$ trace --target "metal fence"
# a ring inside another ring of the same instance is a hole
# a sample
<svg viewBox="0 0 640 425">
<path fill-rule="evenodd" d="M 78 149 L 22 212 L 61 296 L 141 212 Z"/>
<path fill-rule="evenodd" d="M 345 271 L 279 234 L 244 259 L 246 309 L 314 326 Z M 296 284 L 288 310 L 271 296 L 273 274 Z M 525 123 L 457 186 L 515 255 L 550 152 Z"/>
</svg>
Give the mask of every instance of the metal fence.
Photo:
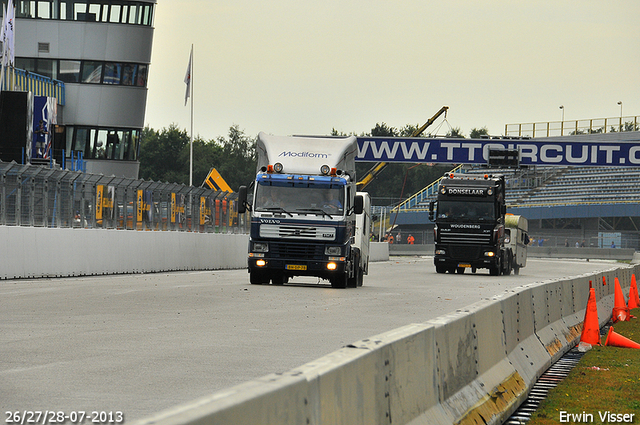
<svg viewBox="0 0 640 425">
<path fill-rule="evenodd" d="M 573 121 L 561 121 L 532 123 L 510 124 L 505 124 L 505 136 L 518 137 L 554 137 L 570 135 L 635 131 L 640 129 L 640 116 L 629 116 L 621 117 L 577 120 Z"/>
<path fill-rule="evenodd" d="M 0 162 L 0 225 L 78 228 L 96 228 L 138 230 L 238 233 L 248 233 L 249 215 L 237 213 L 237 194 L 181 185 L 85 173 L 38 166 Z"/>
</svg>

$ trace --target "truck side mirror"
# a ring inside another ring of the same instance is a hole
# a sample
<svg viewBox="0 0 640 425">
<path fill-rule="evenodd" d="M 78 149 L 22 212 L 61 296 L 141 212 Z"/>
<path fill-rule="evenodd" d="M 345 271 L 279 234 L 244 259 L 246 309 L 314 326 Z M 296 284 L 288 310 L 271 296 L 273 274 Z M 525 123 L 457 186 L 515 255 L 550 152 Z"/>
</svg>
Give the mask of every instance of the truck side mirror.
<svg viewBox="0 0 640 425">
<path fill-rule="evenodd" d="M 246 212 L 247 208 L 247 187 L 245 186 L 240 186 L 238 192 L 238 213 L 242 214 Z"/>
<path fill-rule="evenodd" d="M 363 213 L 364 204 L 364 200 L 362 196 L 363 195 L 356 195 L 354 205 L 354 213 L 358 215 Z"/>
<path fill-rule="evenodd" d="M 429 216 L 428 216 L 430 221 L 434 221 L 435 205 L 435 201 L 430 201 L 429 206 Z"/>
</svg>

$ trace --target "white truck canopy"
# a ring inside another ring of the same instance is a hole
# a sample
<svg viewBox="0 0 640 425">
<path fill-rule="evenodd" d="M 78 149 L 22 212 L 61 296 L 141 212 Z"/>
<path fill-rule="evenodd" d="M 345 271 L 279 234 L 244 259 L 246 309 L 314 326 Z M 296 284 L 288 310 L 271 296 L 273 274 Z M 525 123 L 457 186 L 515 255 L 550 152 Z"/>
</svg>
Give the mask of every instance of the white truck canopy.
<svg viewBox="0 0 640 425">
<path fill-rule="evenodd" d="M 320 169 L 324 165 L 341 170 L 350 175 L 352 180 L 355 181 L 355 159 L 358 147 L 356 137 L 352 136 L 344 138 L 330 137 L 274 136 L 259 132 L 256 149 L 258 158 L 257 165 L 257 173 L 264 167 L 278 163 L 283 165 L 283 174 L 321 175 Z"/>
</svg>

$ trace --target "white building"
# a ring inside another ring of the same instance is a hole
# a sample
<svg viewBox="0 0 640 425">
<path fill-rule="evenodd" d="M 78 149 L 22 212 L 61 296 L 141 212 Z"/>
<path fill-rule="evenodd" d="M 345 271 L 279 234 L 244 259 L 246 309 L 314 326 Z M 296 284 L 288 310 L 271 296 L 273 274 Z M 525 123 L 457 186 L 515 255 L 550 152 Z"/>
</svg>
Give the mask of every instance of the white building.
<svg viewBox="0 0 640 425">
<path fill-rule="evenodd" d="M 123 0 L 15 0 L 16 10 L 15 51 L 17 68 L 63 81 L 65 85 L 65 105 L 58 108 L 58 125 L 55 130 L 54 157 L 62 158 L 62 149 L 67 160 L 81 153 L 86 163 L 86 172 L 138 178 L 140 138 L 143 127 L 147 93 L 147 79 L 152 51 L 153 23 L 156 0 L 127 1 Z"/>
</svg>

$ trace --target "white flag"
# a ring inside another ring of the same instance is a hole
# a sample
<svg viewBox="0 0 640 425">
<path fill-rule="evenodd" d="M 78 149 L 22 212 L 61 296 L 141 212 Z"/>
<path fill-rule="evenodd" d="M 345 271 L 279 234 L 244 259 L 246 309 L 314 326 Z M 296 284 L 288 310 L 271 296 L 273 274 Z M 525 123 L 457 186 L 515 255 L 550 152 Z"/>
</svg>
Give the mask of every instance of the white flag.
<svg viewBox="0 0 640 425">
<path fill-rule="evenodd" d="M 192 66 L 193 46 L 191 50 L 191 51 L 188 65 L 184 81 L 186 85 L 185 103 L 185 107 L 190 96 L 191 83 L 192 75 Z"/>
<path fill-rule="evenodd" d="M 6 61 L 7 55 L 7 39 L 5 35 L 8 24 L 8 18 L 5 5 L 2 5 L 3 10 L 3 14 L 2 25 L 0 28 L 0 43 L 2 43 L 1 62 L 2 67 L 7 65 Z"/>
<path fill-rule="evenodd" d="M 3 16 L 2 29 L 0 33 L 0 40 L 2 43 L 2 61 L 3 65 L 14 66 L 14 49 L 15 43 L 14 39 L 15 11 L 13 4 L 13 0 L 9 0 L 5 11 L 3 4 Z"/>
</svg>

